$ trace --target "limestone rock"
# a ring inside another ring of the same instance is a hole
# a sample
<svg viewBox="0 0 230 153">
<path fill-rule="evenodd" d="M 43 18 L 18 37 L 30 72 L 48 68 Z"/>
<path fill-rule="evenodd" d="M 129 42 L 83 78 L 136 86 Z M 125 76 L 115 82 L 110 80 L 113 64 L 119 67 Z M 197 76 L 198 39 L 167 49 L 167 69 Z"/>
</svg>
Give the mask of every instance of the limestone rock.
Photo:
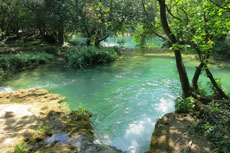
<svg viewBox="0 0 230 153">
<path fill-rule="evenodd" d="M 170 113 L 165 115 L 160 119 L 158 120 L 155 126 L 155 129 L 152 135 L 150 147 L 148 151 L 145 153 L 214 153 L 214 152 L 211 148 L 211 143 L 204 137 L 194 132 L 193 127 L 192 129 L 192 124 L 195 123 L 195 120 L 191 115 L 187 114 L 182 114 Z"/>
</svg>

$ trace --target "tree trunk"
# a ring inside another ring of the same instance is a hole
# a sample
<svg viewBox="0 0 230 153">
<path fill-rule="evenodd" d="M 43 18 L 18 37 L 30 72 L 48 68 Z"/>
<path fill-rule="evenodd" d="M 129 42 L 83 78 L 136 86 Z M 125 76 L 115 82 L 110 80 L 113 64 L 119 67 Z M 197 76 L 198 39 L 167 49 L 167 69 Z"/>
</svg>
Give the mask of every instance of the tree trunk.
<svg viewBox="0 0 230 153">
<path fill-rule="evenodd" d="M 64 28 L 62 25 L 58 31 L 58 43 L 61 47 L 64 43 L 64 39 L 65 41 L 64 36 Z"/>
<path fill-rule="evenodd" d="M 95 42 L 96 43 L 94 43 L 96 47 L 100 47 L 100 43 L 105 40 L 110 36 L 108 35 L 103 36 L 102 38 L 98 37 L 96 37 Z"/>
<path fill-rule="evenodd" d="M 196 70 L 193 77 L 192 84 L 193 89 L 195 92 L 198 88 L 198 83 L 199 77 L 204 66 L 204 64 L 202 61 L 198 67 L 196 67 Z"/>
<path fill-rule="evenodd" d="M 39 33 L 42 38 L 43 42 L 45 39 L 45 27 L 46 29 L 45 25 L 42 20 L 39 19 L 39 17 L 36 18 L 38 18 L 36 22 L 37 22 L 37 26 L 39 30 Z"/>
<path fill-rule="evenodd" d="M 91 44 L 91 37 L 88 37 L 86 42 L 86 46 L 90 46 Z"/>
<path fill-rule="evenodd" d="M 193 79 L 193 88 L 196 89 L 197 89 L 197 82 L 198 80 L 203 67 L 205 67 L 206 74 L 207 76 L 210 80 L 215 89 L 216 89 L 222 98 L 228 99 L 228 97 L 222 89 L 217 83 L 209 69 L 207 65 L 207 63 L 205 63 L 205 59 L 206 61 L 209 57 L 209 53 L 205 54 L 207 55 L 202 55 L 201 51 L 200 50 L 196 44 L 194 44 L 195 49 L 198 55 L 200 60 L 200 64 L 195 73 Z"/>
<path fill-rule="evenodd" d="M 228 99 L 228 97 L 224 92 L 220 86 L 219 88 L 219 86 L 214 78 L 212 74 L 208 68 L 207 65 L 205 65 L 205 69 L 207 76 L 210 80 L 213 85 L 216 89 L 222 98 Z"/>
<path fill-rule="evenodd" d="M 182 59 L 181 52 L 178 50 L 174 50 L 174 54 L 175 54 L 177 68 L 180 79 L 181 84 L 184 96 L 184 97 L 188 97 L 191 96 L 191 89 L 188 78 L 186 70 Z M 172 32 L 168 24 L 166 13 L 166 7 L 165 0 L 158 0 L 160 7 L 160 14 L 161 22 L 163 29 L 165 33 L 168 37 L 172 43 L 172 44 L 176 44 L 177 42 L 177 40 L 175 36 Z"/>
<path fill-rule="evenodd" d="M 99 48 L 100 46 L 100 41 L 96 39 L 95 44 L 94 42 L 95 46 L 95 47 Z"/>
<path fill-rule="evenodd" d="M 100 46 L 100 41 L 101 43 L 100 38 L 97 34 L 96 32 L 95 39 L 94 43 L 95 47 L 99 48 Z"/>
</svg>

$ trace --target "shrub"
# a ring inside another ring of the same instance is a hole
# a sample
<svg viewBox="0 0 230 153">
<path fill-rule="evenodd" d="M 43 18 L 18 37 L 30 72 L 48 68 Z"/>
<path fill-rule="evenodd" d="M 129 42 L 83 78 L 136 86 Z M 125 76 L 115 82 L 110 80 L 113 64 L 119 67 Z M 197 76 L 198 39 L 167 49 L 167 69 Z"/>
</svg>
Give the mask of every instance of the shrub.
<svg viewBox="0 0 230 153">
<path fill-rule="evenodd" d="M 22 53 L 13 55 L 9 55 L 0 57 L 0 74 L 12 72 L 15 72 L 25 67 L 34 66 L 48 62 L 54 58 L 54 56 L 43 52 L 44 53 L 39 53 L 40 52 L 36 53 Z"/>
<path fill-rule="evenodd" d="M 14 153 L 26 153 L 27 151 L 24 143 L 16 145 L 14 149 Z"/>
<path fill-rule="evenodd" d="M 213 150 L 216 150 L 217 152 L 224 153 L 228 153 L 230 146 L 230 140 L 228 135 L 228 131 L 230 131 L 230 114 L 229 105 L 230 107 L 229 101 L 225 100 L 221 101 L 219 100 L 217 101 L 213 101 L 206 105 L 206 111 L 201 113 L 203 114 L 199 117 L 199 121 L 196 127 L 196 131 L 201 132 L 211 141 L 212 146 Z"/>
<path fill-rule="evenodd" d="M 58 53 L 60 49 L 58 47 L 54 46 L 49 46 L 45 48 L 46 53 L 56 55 L 58 55 Z"/>
<path fill-rule="evenodd" d="M 66 56 L 65 57 L 67 61 L 70 66 L 82 68 L 84 67 L 96 65 L 102 64 L 109 63 L 116 59 L 118 55 L 116 49 L 112 48 L 104 48 L 88 47 L 76 48 L 78 47 L 74 48 L 72 48 L 68 49 L 64 56 Z"/>
<path fill-rule="evenodd" d="M 177 113 L 189 113 L 195 106 L 194 102 L 194 98 L 190 97 L 183 99 L 185 98 L 179 97 L 175 100 L 175 108 Z"/>
<path fill-rule="evenodd" d="M 2 68 L 0 68 L 0 76 L 3 76 L 5 72 L 4 72 Z"/>
<path fill-rule="evenodd" d="M 43 125 L 35 131 L 34 136 L 38 136 L 42 134 L 44 132 L 50 130 L 50 126 L 48 125 Z"/>
<path fill-rule="evenodd" d="M 124 48 L 124 46 L 126 42 L 124 39 L 120 39 L 122 40 L 118 40 L 117 42 L 119 45 L 119 47 Z"/>
</svg>

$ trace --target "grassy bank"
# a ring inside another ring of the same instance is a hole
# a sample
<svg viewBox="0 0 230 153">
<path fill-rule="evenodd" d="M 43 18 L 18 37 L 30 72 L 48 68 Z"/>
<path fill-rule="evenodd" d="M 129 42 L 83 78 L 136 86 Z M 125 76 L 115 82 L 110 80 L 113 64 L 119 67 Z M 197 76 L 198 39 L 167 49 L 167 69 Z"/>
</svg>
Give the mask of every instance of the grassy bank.
<svg viewBox="0 0 230 153">
<path fill-rule="evenodd" d="M 0 62 L 0 79 L 23 70 L 31 67 L 35 67 L 39 65 L 49 63 L 54 61 L 59 62 L 55 59 L 61 58 L 65 59 L 64 64 L 72 67 L 81 68 L 109 63 L 113 61 L 118 57 L 120 52 L 118 48 L 110 47 L 112 48 L 106 48 L 100 47 L 102 48 L 90 47 L 77 47 L 69 46 L 60 48 L 53 46 L 47 46 L 35 44 L 35 46 L 31 45 L 26 45 L 26 44 L 22 47 L 18 44 L 15 43 L 12 48 L 12 44 L 8 46 L 4 46 L 5 50 L 1 51 Z M 20 46 L 18 47 L 14 45 Z"/>
<path fill-rule="evenodd" d="M 47 63 L 53 60 L 54 60 L 54 56 L 45 52 L 31 52 L 29 53 L 21 53 L 9 55 L 5 55 L 0 57 L 0 77 L 2 77 L 12 73 L 18 72 L 22 70 L 23 69 L 30 67 L 38 66 L 38 65 Z"/>
</svg>

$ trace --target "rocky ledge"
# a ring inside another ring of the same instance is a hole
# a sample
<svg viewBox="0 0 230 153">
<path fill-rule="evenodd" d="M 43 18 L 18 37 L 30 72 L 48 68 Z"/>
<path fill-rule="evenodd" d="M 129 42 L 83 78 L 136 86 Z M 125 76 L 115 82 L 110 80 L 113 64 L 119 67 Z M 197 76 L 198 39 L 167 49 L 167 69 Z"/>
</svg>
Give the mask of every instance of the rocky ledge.
<svg viewBox="0 0 230 153">
<path fill-rule="evenodd" d="M 109 153 L 122 153 L 122 152 L 113 147 L 101 144 L 97 144 L 93 143 L 94 138 L 93 133 L 93 128 L 89 119 L 92 115 L 89 111 L 82 109 L 70 112 L 66 108 L 65 98 L 56 94 L 51 94 L 48 90 L 38 89 L 31 89 L 27 90 L 19 90 L 16 92 L 6 93 L 0 94 L 0 152 L 4 153 L 13 152 L 25 152 L 56 153 L 75 152 L 84 153 L 88 152 Z"/>
<path fill-rule="evenodd" d="M 188 114 L 184 114 L 170 113 L 165 115 L 157 121 L 156 126 L 155 124 L 155 129 L 152 135 L 150 147 L 148 151 L 145 153 L 213 153 L 215 152 L 211 150 L 211 143 L 203 136 L 198 133 L 193 127 L 193 126 L 196 122 L 194 118 L 190 115 Z"/>
</svg>

